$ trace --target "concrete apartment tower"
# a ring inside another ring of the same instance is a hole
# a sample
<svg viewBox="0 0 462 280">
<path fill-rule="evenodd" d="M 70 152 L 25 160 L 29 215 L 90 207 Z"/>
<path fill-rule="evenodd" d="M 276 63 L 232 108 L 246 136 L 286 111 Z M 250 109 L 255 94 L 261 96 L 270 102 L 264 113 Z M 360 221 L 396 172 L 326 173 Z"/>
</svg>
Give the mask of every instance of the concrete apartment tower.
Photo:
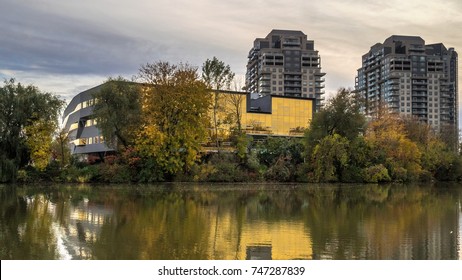
<svg viewBox="0 0 462 280">
<path fill-rule="evenodd" d="M 261 96 L 270 95 L 278 95 L 283 96 L 315 99 L 316 110 L 320 109 L 323 98 L 324 90 L 324 77 L 325 73 L 321 73 L 321 59 L 317 50 L 314 49 L 314 40 L 307 40 L 307 35 L 300 31 L 284 30 L 273 30 L 264 38 L 259 38 L 255 39 L 253 47 L 249 52 L 247 65 L 246 80 L 247 91 L 253 93 L 257 93 Z"/>
<path fill-rule="evenodd" d="M 365 110 L 367 114 L 374 115 L 380 106 L 386 106 L 389 110 L 407 116 L 416 117 L 420 120 L 429 124 L 437 131 L 453 127 L 457 132 L 458 118 L 458 73 L 457 64 L 458 56 L 454 48 L 447 49 L 442 43 L 426 45 L 424 40 L 420 37 L 414 36 L 401 36 L 393 35 L 385 40 L 384 43 L 378 43 L 372 46 L 369 52 L 362 56 L 362 66 L 358 71 L 355 88 L 365 100 Z"/>
</svg>

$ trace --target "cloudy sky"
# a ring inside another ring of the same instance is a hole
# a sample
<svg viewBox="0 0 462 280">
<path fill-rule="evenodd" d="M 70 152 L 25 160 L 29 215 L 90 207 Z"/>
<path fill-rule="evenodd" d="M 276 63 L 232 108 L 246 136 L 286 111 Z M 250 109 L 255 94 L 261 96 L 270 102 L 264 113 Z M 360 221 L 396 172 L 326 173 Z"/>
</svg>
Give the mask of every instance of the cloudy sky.
<svg viewBox="0 0 462 280">
<path fill-rule="evenodd" d="M 100 84 L 110 76 L 132 77 L 142 64 L 162 60 L 174 63 L 187 62 L 200 67 L 207 58 L 215 56 L 227 63 L 237 75 L 244 75 L 248 53 L 256 37 L 264 37 L 273 29 L 302 30 L 314 43 L 321 56 L 322 68 L 326 74 L 326 93 L 331 94 L 341 87 L 353 87 L 356 70 L 360 67 L 361 57 L 375 43 L 382 42 L 392 34 L 421 36 L 427 44 L 441 42 L 462 52 L 462 0 L 389 0 L 385 1 L 367 0 L 199 0 L 0 0 L 0 80 L 15 78 L 19 82 L 36 85 L 42 90 L 55 93 L 68 101 L 78 92 Z"/>
</svg>

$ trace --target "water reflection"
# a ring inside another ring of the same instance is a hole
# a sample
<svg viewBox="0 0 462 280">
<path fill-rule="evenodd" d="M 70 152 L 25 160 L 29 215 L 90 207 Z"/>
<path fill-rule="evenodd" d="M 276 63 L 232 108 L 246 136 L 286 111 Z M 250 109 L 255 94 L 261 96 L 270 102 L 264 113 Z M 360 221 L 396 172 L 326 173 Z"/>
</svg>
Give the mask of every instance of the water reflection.
<svg viewBox="0 0 462 280">
<path fill-rule="evenodd" d="M 73 186 L 38 188 L 24 187 L 20 188 L 0 187 L 0 259 L 285 259 L 461 259 L 461 248 L 462 220 L 460 199 L 462 190 L 459 186 L 438 187 L 408 186 L 328 186 L 275 185 L 269 186 L 227 186 L 221 185 L 203 186 L 181 185 L 146 186 Z"/>
</svg>

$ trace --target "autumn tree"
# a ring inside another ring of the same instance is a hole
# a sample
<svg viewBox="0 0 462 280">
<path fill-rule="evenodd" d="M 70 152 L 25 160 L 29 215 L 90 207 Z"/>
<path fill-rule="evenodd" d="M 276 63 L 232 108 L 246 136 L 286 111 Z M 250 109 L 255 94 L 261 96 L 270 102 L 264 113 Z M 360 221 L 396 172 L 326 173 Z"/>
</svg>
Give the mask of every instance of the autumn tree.
<svg viewBox="0 0 462 280">
<path fill-rule="evenodd" d="M 372 146 L 375 154 L 376 162 L 383 163 L 388 170 L 393 180 L 402 181 L 417 180 L 422 170 L 421 165 L 421 153 L 417 144 L 409 139 L 402 119 L 397 114 L 387 113 L 382 113 L 379 117 L 368 124 L 366 139 Z"/>
<path fill-rule="evenodd" d="M 206 85 L 212 92 L 212 101 L 211 108 L 214 136 L 217 147 L 219 151 L 220 144 L 219 139 L 219 133 L 220 127 L 223 123 L 224 120 L 220 117 L 220 112 L 226 110 L 226 106 L 223 94 L 219 91 L 229 89 L 232 81 L 235 75 L 231 70 L 230 66 L 221 61 L 215 57 L 212 59 L 207 59 L 202 67 L 202 78 Z"/>
<path fill-rule="evenodd" d="M 118 146 L 126 148 L 134 144 L 135 140 L 135 131 L 141 126 L 141 85 L 129 81 L 121 77 L 116 78 L 110 78 L 103 84 L 102 88 L 93 95 L 96 100 L 93 113 L 97 122 L 97 126 L 101 131 L 107 145 L 116 148 Z"/>
<path fill-rule="evenodd" d="M 51 156 L 51 144 L 53 135 L 58 126 L 58 115 L 65 102 L 53 94 L 42 92 L 36 87 L 32 85 L 25 86 L 12 79 L 5 82 L 3 87 L 0 87 L 0 180 L 1 182 L 14 180 L 18 169 L 30 164 L 41 170 L 45 169 Z"/>
<path fill-rule="evenodd" d="M 161 61 L 156 63 L 143 65 L 139 71 L 138 79 L 148 85 L 143 92 L 141 101 L 142 107 L 142 125 L 137 133 L 135 146 L 142 156 L 152 158 L 156 165 L 168 176 L 172 176 L 181 171 L 188 171 L 194 163 L 198 160 L 201 143 L 205 141 L 207 128 L 209 123 L 208 110 L 211 101 L 210 94 L 205 83 L 200 80 L 196 67 L 185 64 L 176 65 Z"/>
</svg>

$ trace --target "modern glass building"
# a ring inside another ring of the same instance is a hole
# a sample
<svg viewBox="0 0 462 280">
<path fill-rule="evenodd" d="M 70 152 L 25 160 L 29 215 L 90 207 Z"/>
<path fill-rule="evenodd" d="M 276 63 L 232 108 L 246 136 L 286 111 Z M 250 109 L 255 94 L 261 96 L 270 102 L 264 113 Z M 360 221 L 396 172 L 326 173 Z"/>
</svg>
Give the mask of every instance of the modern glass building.
<svg viewBox="0 0 462 280">
<path fill-rule="evenodd" d="M 113 149 L 106 146 L 102 135 L 96 125 L 96 120 L 92 119 L 94 102 L 93 94 L 101 89 L 102 85 L 100 85 L 82 92 L 76 95 L 71 101 L 66 108 L 63 115 L 63 121 L 64 127 L 68 133 L 68 137 L 70 141 L 71 154 L 76 155 L 84 155 L 93 154 L 102 156 L 107 152 L 113 151 Z"/>
<path fill-rule="evenodd" d="M 247 91 L 259 94 L 263 96 L 267 95 L 297 97 L 304 98 L 311 98 L 315 100 L 316 109 L 321 109 L 324 92 L 324 74 L 321 70 L 321 58 L 317 50 L 314 49 L 314 40 L 307 40 L 307 35 L 300 31 L 284 30 L 273 30 L 264 38 L 259 38 L 255 39 L 253 46 L 249 52 L 248 59 L 246 77 L 246 83 Z"/>
<path fill-rule="evenodd" d="M 458 73 L 457 64 L 458 56 L 454 48 L 447 48 L 441 43 L 426 45 L 424 40 L 417 36 L 403 36 L 393 35 L 385 40 L 384 43 L 378 43 L 372 46 L 369 52 L 362 56 L 362 67 L 358 70 L 355 88 L 365 100 L 365 110 L 368 115 L 375 115 L 380 107 L 386 107 L 390 110 L 402 115 L 415 117 L 431 126 L 438 131 L 447 125 L 457 130 L 458 118 Z"/>
<path fill-rule="evenodd" d="M 227 119 L 237 111 L 239 111 L 241 127 L 242 131 L 249 135 L 257 137 L 275 136 L 294 137 L 302 137 L 304 131 L 308 126 L 313 116 L 314 110 L 314 99 L 291 96 L 283 96 L 271 95 L 261 96 L 245 92 L 227 91 L 219 91 L 221 103 L 220 119 Z M 93 117 L 93 110 L 95 102 L 93 94 L 100 90 L 103 85 L 95 87 L 77 94 L 71 101 L 64 112 L 63 121 L 65 129 L 68 131 L 70 142 L 71 153 L 77 155 L 86 155 L 93 154 L 102 157 L 108 152 L 112 152 L 115 150 L 107 146 L 97 126 L 96 120 Z M 222 133 L 218 136 L 224 141 L 229 135 L 232 124 L 222 123 L 219 129 Z"/>
</svg>

